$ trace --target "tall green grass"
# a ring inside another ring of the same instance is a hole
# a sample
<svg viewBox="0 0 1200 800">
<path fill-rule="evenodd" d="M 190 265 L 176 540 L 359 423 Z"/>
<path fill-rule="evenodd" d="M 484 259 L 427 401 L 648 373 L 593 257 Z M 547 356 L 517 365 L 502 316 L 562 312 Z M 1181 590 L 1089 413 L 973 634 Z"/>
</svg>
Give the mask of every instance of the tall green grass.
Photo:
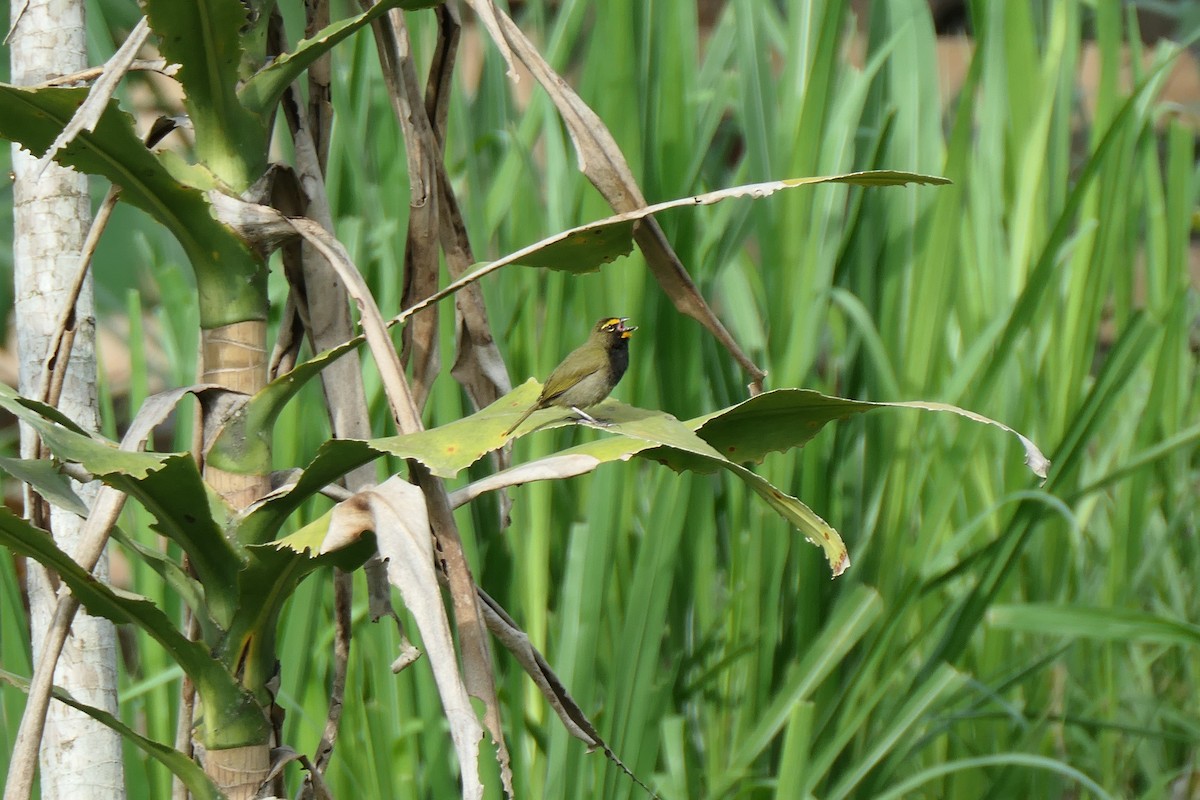
<svg viewBox="0 0 1200 800">
<path fill-rule="evenodd" d="M 1004 421 L 1036 439 L 1055 462 L 1049 481 L 1039 488 L 1006 437 L 945 416 L 885 411 L 825 431 L 800 452 L 769 457 L 759 469 L 840 528 L 855 563 L 834 582 L 819 554 L 737 484 L 639 464 L 606 467 L 589 477 L 516 489 L 512 528 L 499 532 L 490 506 L 458 512 L 477 579 L 522 624 L 621 759 L 665 798 L 944 796 L 1160 796 L 1189 773 L 1200 737 L 1196 596 L 1200 394 L 1189 329 L 1199 306 L 1186 276 L 1196 185 L 1193 131 L 1154 103 L 1162 71 L 1142 70 L 1130 95 L 1115 75 L 1124 43 L 1140 41 L 1129 17 L 1113 3 L 972 3 L 975 49 L 963 93 L 941 108 L 934 31 L 923 1 L 876 3 L 862 68 L 843 60 L 853 22 L 842 2 L 779 4 L 732 0 L 702 38 L 689 4 L 596 4 L 526 2 L 521 22 L 614 132 L 651 202 L 749 181 L 885 167 L 948 175 L 948 188 L 860 189 L 830 185 L 663 215 L 663 228 L 707 297 L 776 386 L 805 386 L 860 398 L 948 400 Z M 636 254 L 582 278 L 515 268 L 484 281 L 490 315 L 515 381 L 545 375 L 599 315 L 620 312 L 641 325 L 618 397 L 687 418 L 744 398 L 744 377 L 695 323 L 674 313 Z M 495 50 L 487 45 L 478 90 L 454 95 L 447 155 L 479 259 L 502 254 L 560 229 L 610 213 L 581 175 L 552 105 L 537 91 L 518 109 Z M 368 622 L 360 591 L 345 718 L 329 779 L 336 797 L 448 797 L 456 792 L 455 770 L 431 675 L 421 662 L 394 678 L 395 631 Z M 408 191 L 402 143 L 383 95 L 371 39 L 361 36 L 335 54 L 335 125 L 329 185 L 340 232 L 386 311 L 398 309 Z M 495 656 L 520 796 L 623 798 L 642 794 L 620 771 L 567 735 L 510 657 Z M 319 577 L 297 594 L 280 636 L 287 743 L 311 753 L 321 733 L 329 672 L 331 590 Z M 142 641 L 123 710 L 169 739 L 175 675 Z M 315 391 L 280 423 L 279 465 L 302 463 L 325 436 Z M 1074 87 L 1085 31 L 1094 34 L 1103 65 L 1095 119 L 1084 119 Z M 427 421 L 445 423 L 469 411 L 446 369 L 432 396 Z M 522 439 L 515 457 L 530 459 L 591 432 L 560 431 Z M 429 53 L 430 19 L 409 14 L 419 52 Z M 168 325 L 174 354 L 191 364 L 186 329 Z M 164 776 L 148 765 L 149 788 L 130 797 L 160 797 Z M 184 292 L 171 270 L 158 269 L 164 297 Z M 454 347 L 446 304 L 443 349 Z"/>
</svg>

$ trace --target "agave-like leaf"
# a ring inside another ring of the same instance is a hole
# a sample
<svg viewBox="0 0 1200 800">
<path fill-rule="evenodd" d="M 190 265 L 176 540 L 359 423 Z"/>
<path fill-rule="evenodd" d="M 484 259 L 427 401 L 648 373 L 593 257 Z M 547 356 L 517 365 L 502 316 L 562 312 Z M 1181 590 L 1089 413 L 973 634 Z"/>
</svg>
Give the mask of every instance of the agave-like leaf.
<svg viewBox="0 0 1200 800">
<path fill-rule="evenodd" d="M 0 543 L 54 571 L 91 614 L 107 618 L 118 624 L 135 624 L 160 643 L 196 684 L 207 707 L 223 710 L 219 717 L 225 727 L 220 731 L 212 731 L 226 747 L 252 743 L 265 733 L 266 722 L 255 700 L 238 682 L 222 663 L 212 656 L 207 645 L 187 638 L 161 609 L 147 598 L 118 590 L 100 581 L 84 570 L 54 543 L 46 532 L 21 519 L 5 507 L 0 506 Z"/>
<path fill-rule="evenodd" d="M 261 663 L 244 665 L 246 670 L 258 669 L 261 674 L 270 674 L 277 654 L 273 645 L 280 616 L 284 605 L 305 577 L 321 567 L 335 566 L 348 572 L 360 567 L 376 552 L 375 539 L 370 534 L 359 537 L 342 548 L 326 552 L 322 550 L 323 534 L 329 523 L 329 513 L 287 537 L 273 542 L 247 547 L 250 558 L 245 568 L 239 573 L 237 595 L 241 605 L 223 644 L 224 651 L 241 653 L 254 640 L 254 646 L 247 650 L 250 659 L 261 658 Z"/>
<path fill-rule="evenodd" d="M 182 3 L 171 0 L 144 0 L 143 7 L 153 30 L 160 38 L 159 49 L 167 60 L 181 65 L 177 77 L 185 91 L 185 100 L 195 131 L 198 159 L 240 192 L 261 175 L 266 166 L 268 128 L 267 123 L 243 106 L 237 95 L 243 56 L 241 34 L 248 21 L 246 4 L 236 0 L 194 0 Z"/>
<path fill-rule="evenodd" d="M 116 732 L 147 755 L 161 763 L 181 780 L 195 800 L 221 800 L 223 795 L 199 765 L 185 754 L 170 747 L 141 735 L 108 712 L 78 701 L 63 689 L 55 687 L 52 692 L 54 698 L 88 715 Z M 0 679 L 27 693 L 29 689 L 29 681 L 7 671 L 0 670 Z"/>
<path fill-rule="evenodd" d="M 223 533 L 228 524 L 228 509 L 202 479 L 194 461 L 188 454 L 156 454 L 121 450 L 111 443 L 81 433 L 47 419 L 35 410 L 43 407 L 19 396 L 10 388 L 0 384 L 0 405 L 35 428 L 52 453 L 58 458 L 79 464 L 98 479 L 137 498 L 155 518 L 154 529 L 178 544 L 188 555 L 199 579 L 208 588 L 207 605 L 215 620 L 223 626 L 229 624 L 239 602 L 232 590 L 245 557 Z"/>
<path fill-rule="evenodd" d="M 200 306 L 208 327 L 247 318 L 243 285 L 265 278 L 265 268 L 239 237 L 213 217 L 202 189 L 211 186 L 212 176 L 202 169 L 153 154 L 136 134 L 131 117 L 110 100 L 93 131 L 81 131 L 54 156 L 57 162 L 90 174 L 101 175 L 122 188 L 121 197 L 157 219 L 176 237 L 197 271 Z M 0 83 L 0 136 L 38 154 L 47 150 L 71 120 L 88 95 L 84 88 L 22 88 Z"/>
<path fill-rule="evenodd" d="M 604 463 L 640 456 L 674 468 L 705 473 L 726 470 L 742 480 L 773 508 L 823 550 L 836 577 L 850 564 L 846 548 L 836 530 L 796 497 L 789 495 L 743 464 L 761 461 L 768 453 L 801 447 L 830 422 L 875 409 L 896 407 L 948 412 L 1003 429 L 1017 437 L 1025 451 L 1026 462 L 1034 473 L 1044 478 L 1049 463 L 1032 441 L 1001 423 L 951 405 L 920 402 L 867 402 L 829 396 L 811 390 L 783 389 L 765 393 L 720 411 L 683 422 L 666 413 L 635 408 L 609 398 L 590 412 L 605 422 L 603 429 L 615 435 L 563 451 L 536 462 L 519 465 L 483 480 L 487 491 L 535 480 L 562 478 L 585 473 Z M 505 432 L 521 412 L 534 402 L 542 387 L 531 380 L 488 407 L 468 417 L 420 433 L 360 441 L 332 441 L 325 444 L 292 489 L 266 501 L 249 516 L 253 523 L 266 529 L 274 527 L 303 500 L 346 472 L 384 454 L 418 460 L 439 477 L 452 478 L 484 455 L 508 442 Z M 534 413 L 515 435 L 577 423 L 573 411 L 550 407 Z"/>
<path fill-rule="evenodd" d="M 44 459 L 24 459 L 0 457 L 0 470 L 33 487 L 39 494 L 53 505 L 85 518 L 88 512 L 87 504 L 76 494 L 69 481 L 54 462 Z"/>
</svg>

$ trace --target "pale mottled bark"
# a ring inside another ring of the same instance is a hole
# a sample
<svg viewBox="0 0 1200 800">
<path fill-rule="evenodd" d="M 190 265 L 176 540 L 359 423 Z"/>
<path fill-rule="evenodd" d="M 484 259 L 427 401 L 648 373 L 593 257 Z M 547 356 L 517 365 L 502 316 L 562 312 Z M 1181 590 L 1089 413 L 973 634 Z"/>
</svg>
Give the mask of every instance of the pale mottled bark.
<svg viewBox="0 0 1200 800">
<path fill-rule="evenodd" d="M 14 148 L 14 254 L 15 310 L 21 393 L 36 396 L 48 343 L 60 319 L 62 305 L 79 265 L 79 253 L 89 225 L 90 208 L 85 177 L 52 164 L 38 175 L 35 158 Z M 60 703 L 51 704 L 40 757 L 42 796 L 46 798 L 124 798 L 120 738 L 107 728 Z M 86 67 L 82 0 L 32 0 L 12 3 L 14 16 L 20 14 L 11 42 L 12 80 L 18 84 L 32 84 Z M 81 701 L 116 713 L 116 637 L 112 624 L 80 612 L 76 618 L 54 679 Z M 78 328 L 59 407 L 85 428 L 97 427 L 95 383 L 94 316 L 90 281 L 78 302 Z M 35 658 L 55 606 L 54 588 L 44 570 L 31 562 L 28 585 L 32 607 L 31 620 Z M 54 511 L 49 520 L 57 542 L 70 553 L 75 546 L 82 522 L 77 517 Z M 32 455 L 29 431 L 23 430 L 22 453 Z M 98 571 L 106 570 L 103 559 Z"/>
</svg>

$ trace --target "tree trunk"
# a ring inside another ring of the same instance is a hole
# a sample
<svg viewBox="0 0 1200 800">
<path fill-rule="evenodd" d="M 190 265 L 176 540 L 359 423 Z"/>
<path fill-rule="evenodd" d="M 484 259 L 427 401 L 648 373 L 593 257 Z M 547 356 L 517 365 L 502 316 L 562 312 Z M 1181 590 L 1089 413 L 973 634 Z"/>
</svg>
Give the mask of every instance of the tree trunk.
<svg viewBox="0 0 1200 800">
<path fill-rule="evenodd" d="M 14 146 L 14 269 L 17 346 L 20 359 L 20 392 L 26 396 L 38 396 L 43 361 L 80 263 L 79 256 L 91 217 L 86 177 L 52 163 L 38 175 L 35 158 Z M 121 737 L 101 724 L 61 703 L 50 704 L 40 756 L 42 798 L 124 798 Z M 83 0 L 31 0 L 11 3 L 15 29 L 11 41 L 11 70 L 13 83 L 27 85 L 86 68 Z M 56 670 L 54 681 L 84 703 L 117 713 L 116 635 L 111 623 L 79 611 Z M 96 376 L 92 290 L 89 278 L 77 305 L 77 332 L 58 408 L 86 429 L 97 429 Z M 31 605 L 31 630 L 35 663 L 56 602 L 57 580 L 33 561 L 29 561 L 27 586 Z M 56 541 L 68 554 L 74 551 L 83 521 L 68 513 L 51 510 L 48 521 Z M 24 457 L 37 457 L 31 431 L 22 426 L 21 452 Z M 107 571 L 104 558 L 96 569 L 101 576 Z M 84 490 L 88 502 L 95 494 Z"/>
</svg>

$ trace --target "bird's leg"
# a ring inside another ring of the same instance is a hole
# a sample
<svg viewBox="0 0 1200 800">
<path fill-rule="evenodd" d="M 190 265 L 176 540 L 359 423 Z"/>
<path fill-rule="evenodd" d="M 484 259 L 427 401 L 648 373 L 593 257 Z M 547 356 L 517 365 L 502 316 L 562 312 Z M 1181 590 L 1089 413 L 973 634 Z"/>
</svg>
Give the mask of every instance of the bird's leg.
<svg viewBox="0 0 1200 800">
<path fill-rule="evenodd" d="M 593 417 L 578 407 L 574 406 L 571 406 L 571 410 L 579 416 L 581 421 L 585 421 L 601 427 L 607 427 L 611 425 L 611 422 L 601 421 Z"/>
</svg>

